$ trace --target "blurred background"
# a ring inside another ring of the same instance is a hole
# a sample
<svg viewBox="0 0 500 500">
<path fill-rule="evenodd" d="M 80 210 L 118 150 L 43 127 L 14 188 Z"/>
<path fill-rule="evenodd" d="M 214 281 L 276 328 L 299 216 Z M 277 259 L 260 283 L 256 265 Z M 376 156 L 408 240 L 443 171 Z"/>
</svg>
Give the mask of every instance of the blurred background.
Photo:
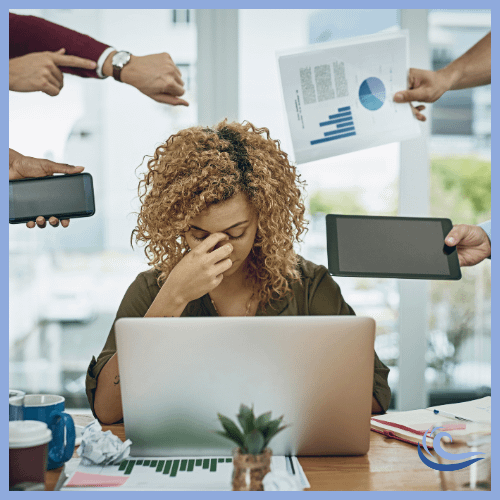
<svg viewBox="0 0 500 500">
<path fill-rule="evenodd" d="M 275 51 L 401 28 L 409 29 L 411 36 L 426 37 L 418 48 L 431 69 L 441 68 L 466 51 L 492 29 L 490 10 L 397 10 L 234 10 L 220 11 L 172 10 L 10 9 L 14 13 L 36 15 L 91 36 L 114 47 L 140 55 L 167 51 L 182 71 L 189 107 L 171 107 L 154 102 L 132 87 L 108 79 L 103 81 L 66 75 L 64 88 L 56 99 L 40 93 L 9 93 L 9 146 L 25 155 L 83 166 L 94 178 L 96 213 L 92 218 L 73 220 L 68 228 L 27 229 L 24 225 L 11 225 L 9 243 L 9 387 L 32 393 L 53 393 L 65 395 L 68 409 L 88 409 L 84 382 L 88 364 L 102 349 L 123 294 L 138 273 L 148 268 L 142 248 L 130 246 L 130 237 L 136 221 L 138 176 L 144 169 L 143 158 L 176 131 L 194 125 L 212 125 L 226 116 L 269 128 L 272 138 L 281 140 L 283 149 L 293 155 L 280 95 Z M 453 222 L 474 224 L 490 219 L 491 169 L 491 90 L 488 86 L 449 92 L 424 111 L 429 120 L 422 126 L 424 146 L 409 162 L 405 143 L 388 145 L 299 166 L 299 171 L 308 185 L 306 197 L 310 227 L 298 251 L 309 260 L 326 265 L 325 213 L 449 217 Z M 409 409 L 491 395 L 491 262 L 462 269 L 462 281 L 434 281 L 421 284 L 418 301 L 400 279 L 337 278 L 345 298 L 358 314 L 372 316 L 377 322 L 376 351 L 391 369 L 389 381 L 394 394 L 390 408 Z M 411 344 L 416 332 L 406 326 L 401 312 L 408 309 L 421 320 L 417 333 L 423 348 L 403 363 L 400 352 Z M 412 175 L 424 180 L 425 189 L 414 200 L 407 196 Z M 414 400 L 397 396 L 415 391 Z M 410 45 L 411 66 L 415 65 Z"/>
</svg>

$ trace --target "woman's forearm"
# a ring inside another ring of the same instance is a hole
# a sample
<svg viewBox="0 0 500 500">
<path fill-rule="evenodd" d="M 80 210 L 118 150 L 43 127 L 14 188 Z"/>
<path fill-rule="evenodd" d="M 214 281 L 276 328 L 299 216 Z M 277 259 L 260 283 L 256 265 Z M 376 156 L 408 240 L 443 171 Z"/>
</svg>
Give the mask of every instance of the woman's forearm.
<svg viewBox="0 0 500 500">
<path fill-rule="evenodd" d="M 180 317 L 187 304 L 183 299 L 171 293 L 169 289 L 163 286 L 146 313 L 144 317 Z"/>
<path fill-rule="evenodd" d="M 372 396 L 372 414 L 379 413 L 384 413 L 384 411 L 374 396 Z"/>
<path fill-rule="evenodd" d="M 115 353 L 104 366 L 98 376 L 94 402 L 94 410 L 99 420 L 105 424 L 112 424 L 123 418 L 123 412 L 121 398 L 120 376 L 119 375 L 117 354 Z M 180 316 L 187 304 L 181 298 L 173 296 L 168 288 L 163 287 L 158 294 L 146 313 L 144 317 L 180 317 Z"/>
<path fill-rule="evenodd" d="M 112 424 L 123 418 L 123 412 L 121 398 L 120 378 L 118 368 L 118 360 L 116 352 L 101 370 L 97 380 L 97 385 L 95 393 L 94 406 L 94 410 L 99 420 L 105 424 Z"/>
</svg>

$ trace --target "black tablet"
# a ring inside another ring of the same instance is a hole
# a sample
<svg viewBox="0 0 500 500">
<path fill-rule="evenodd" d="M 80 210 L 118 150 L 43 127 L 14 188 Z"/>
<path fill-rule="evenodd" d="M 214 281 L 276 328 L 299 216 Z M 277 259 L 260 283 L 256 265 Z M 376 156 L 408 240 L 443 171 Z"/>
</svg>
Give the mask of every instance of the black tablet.
<svg viewBox="0 0 500 500">
<path fill-rule="evenodd" d="M 461 274 L 456 247 L 448 247 L 443 241 L 452 228 L 452 223 L 449 219 L 427 218 L 341 215 L 330 214 L 326 216 L 328 264 L 330 274 L 338 276 L 396 278 L 413 279 L 456 280 L 461 279 Z"/>
</svg>

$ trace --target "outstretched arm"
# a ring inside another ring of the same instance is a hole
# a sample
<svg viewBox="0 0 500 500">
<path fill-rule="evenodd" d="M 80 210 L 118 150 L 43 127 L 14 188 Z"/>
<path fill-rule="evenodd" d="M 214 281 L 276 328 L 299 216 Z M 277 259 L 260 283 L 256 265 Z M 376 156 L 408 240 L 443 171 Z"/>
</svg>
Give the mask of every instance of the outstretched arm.
<svg viewBox="0 0 500 500">
<path fill-rule="evenodd" d="M 445 238 L 446 245 L 451 246 L 456 246 L 458 254 L 460 266 L 472 266 L 477 264 L 487 258 L 491 257 L 491 241 L 484 229 L 479 226 L 462 224 L 460 225 L 455 225 Z"/>
<path fill-rule="evenodd" d="M 26 16 L 9 13 L 9 86 L 10 90 L 23 91 L 41 90 L 50 95 L 57 95 L 64 84 L 62 73 L 70 73 L 85 77 L 105 77 L 113 75 L 112 58 L 116 51 L 109 46 L 78 32 L 34 16 Z M 131 56 L 131 61 L 122 69 L 121 78 L 123 82 L 135 87 L 144 94 L 160 103 L 189 106 L 188 102 L 180 98 L 185 92 L 180 71 L 168 53 L 160 53 L 143 56 Z M 40 68 L 36 75 L 32 75 L 35 65 Z M 32 77 L 42 75 L 40 80 Z"/>
<path fill-rule="evenodd" d="M 89 59 L 85 59 L 75 56 L 71 56 L 65 55 L 65 49 L 62 48 L 56 52 L 37 52 L 14 58 L 9 60 L 9 90 L 20 92 L 31 92 L 40 91 L 52 96 L 58 95 L 63 86 L 63 74 L 59 67 L 70 67 L 91 70 L 96 68 L 96 62 Z"/>
<path fill-rule="evenodd" d="M 402 103 L 415 101 L 431 103 L 437 101 L 447 90 L 455 90 L 483 85 L 491 83 L 491 31 L 464 54 L 442 69 L 433 71 L 411 68 L 409 72 L 409 90 L 397 92 L 394 96 L 394 101 Z M 415 111 L 416 116 L 420 121 L 425 121 L 426 117 L 419 112 L 425 108 Z"/>
<path fill-rule="evenodd" d="M 158 102 L 173 105 L 183 105 L 188 107 L 189 103 L 179 97 L 184 94 L 184 83 L 181 77 L 181 73 L 168 53 L 161 53 L 142 56 L 136 56 L 132 55 L 129 63 L 125 65 L 121 73 L 121 81 L 135 87 L 144 94 Z M 113 72 L 112 59 L 116 51 L 112 51 L 108 56 L 103 65 L 102 71 L 105 76 L 112 76 Z"/>
<path fill-rule="evenodd" d="M 66 49 L 66 54 L 97 62 L 101 55 L 109 46 L 96 40 L 91 37 L 41 18 L 9 13 L 9 59 L 16 58 L 38 52 L 49 52 L 56 53 L 62 48 Z M 71 73 L 83 77 L 98 77 L 95 68 L 87 67 L 73 67 L 60 65 L 60 70 L 65 73 Z"/>
<path fill-rule="evenodd" d="M 448 79 L 450 83 L 449 90 L 455 90 L 491 84 L 491 32 L 490 32 L 463 55 L 448 65 L 447 67 L 443 68 L 443 72 L 448 75 Z"/>
</svg>

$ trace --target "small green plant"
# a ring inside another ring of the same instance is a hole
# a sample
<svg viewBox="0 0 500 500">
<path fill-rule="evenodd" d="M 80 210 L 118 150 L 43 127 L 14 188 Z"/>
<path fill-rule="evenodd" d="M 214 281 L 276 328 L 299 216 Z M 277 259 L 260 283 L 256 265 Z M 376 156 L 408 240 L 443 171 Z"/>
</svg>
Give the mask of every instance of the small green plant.
<svg viewBox="0 0 500 500">
<path fill-rule="evenodd" d="M 242 429 L 241 431 L 236 424 L 230 419 L 219 413 L 218 417 L 225 431 L 214 431 L 218 434 L 233 441 L 241 449 L 241 453 L 246 454 L 258 455 L 262 453 L 267 446 L 270 440 L 279 432 L 289 426 L 285 425 L 280 426 L 283 416 L 271 421 L 271 412 L 264 413 L 255 419 L 253 409 L 241 404 L 237 417 Z"/>
</svg>

